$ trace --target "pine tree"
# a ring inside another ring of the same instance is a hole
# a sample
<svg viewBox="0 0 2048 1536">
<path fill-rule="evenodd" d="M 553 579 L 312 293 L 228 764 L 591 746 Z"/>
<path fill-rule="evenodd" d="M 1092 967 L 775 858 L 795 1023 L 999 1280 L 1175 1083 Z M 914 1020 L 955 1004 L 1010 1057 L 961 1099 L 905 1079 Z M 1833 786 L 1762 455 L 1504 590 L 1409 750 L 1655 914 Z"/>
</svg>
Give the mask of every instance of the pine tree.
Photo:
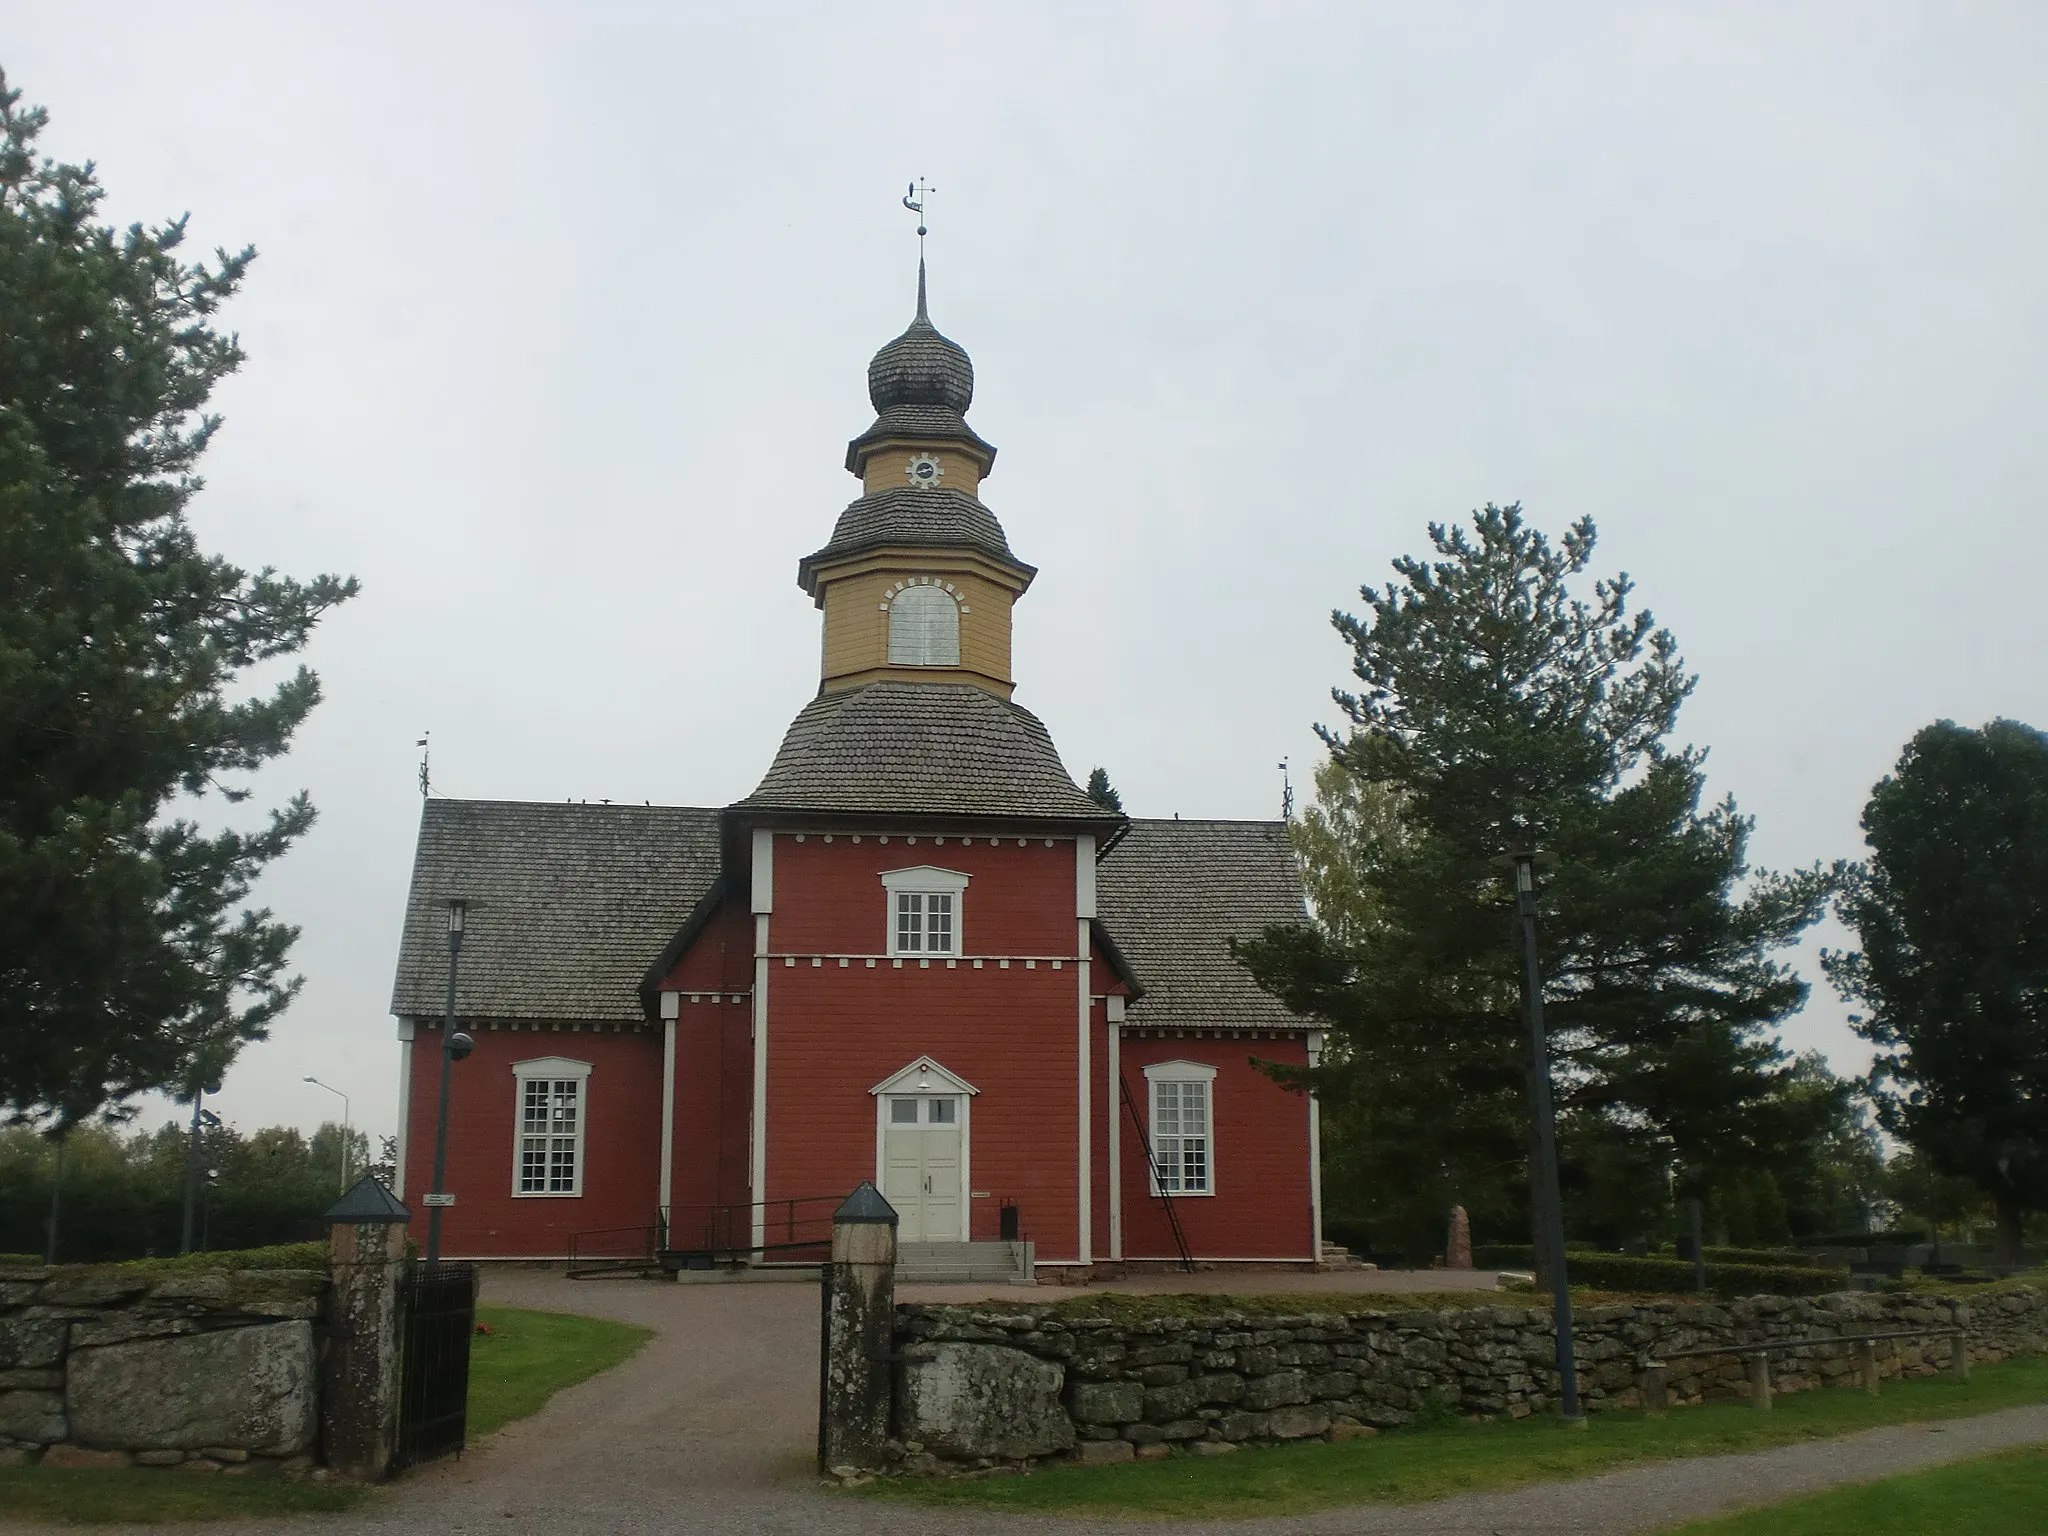
<svg viewBox="0 0 2048 1536">
<path fill-rule="evenodd" d="M 1085 791 L 1090 798 L 1107 810 L 1121 814 L 1123 807 L 1120 796 L 1111 783 L 1105 769 L 1098 765 L 1091 771 Z"/>
<path fill-rule="evenodd" d="M 1862 819 L 1871 856 L 1852 871 L 1838 910 L 1859 938 L 1860 953 L 1825 955 L 1824 964 L 1842 995 L 1864 1009 L 1854 1026 L 1879 1049 L 1871 1084 L 1884 1127 L 1911 1145 L 1940 1173 L 1969 1179 L 1990 1199 L 1997 1214 L 1999 1261 L 2019 1263 L 2024 1213 L 2048 1208 L 2048 736 L 2016 722 L 2000 719 L 1977 731 L 1943 720 L 1915 734 L 1892 773 L 1875 787 Z"/>
<path fill-rule="evenodd" d="M 1348 726 L 1323 733 L 1335 763 L 1381 804 L 1397 804 L 1399 835 L 1376 835 L 1351 872 L 1350 904 L 1372 920 L 1272 930 L 1237 949 L 1263 987 L 1330 1027 L 1332 1051 L 1317 1086 L 1334 1114 L 1399 1122 L 1425 1179 L 1444 1166 L 1515 1169 L 1527 1160 L 1526 1053 L 1511 891 L 1492 861 L 1509 850 L 1542 850 L 1558 859 L 1541 884 L 1539 934 L 1564 1144 L 1583 1153 L 1566 1177 L 1587 1184 L 1589 1147 L 1636 1187 L 1706 1186 L 1711 1174 L 1766 1160 L 1788 1131 L 1781 1098 L 1789 1068 L 1771 1027 L 1802 1004 L 1805 984 L 1770 956 L 1818 917 L 1830 880 L 1819 868 L 1781 877 L 1749 872 L 1744 853 L 1751 826 L 1728 801 L 1702 812 L 1703 753 L 1666 746 L 1693 680 L 1648 612 L 1631 612 L 1628 577 L 1593 582 L 1589 600 L 1576 595 L 1596 539 L 1589 519 L 1573 525 L 1556 548 L 1514 508 L 1487 506 L 1466 529 L 1430 527 L 1436 560 L 1398 559 L 1393 586 L 1363 589 L 1365 616 L 1333 615 L 1364 688 L 1335 694 Z"/>
<path fill-rule="evenodd" d="M 182 255 L 186 221 L 117 232 L 95 221 L 102 194 L 92 169 L 38 160 L 35 141 L 46 120 L 0 80 L 0 1100 L 25 1117 L 75 1123 L 109 1100 L 156 1087 L 186 1094 L 277 1016 L 298 986 L 283 973 L 295 929 L 242 906 L 259 871 L 311 826 L 313 808 L 300 794 L 254 831 L 206 830 L 182 811 L 247 798 L 235 780 L 282 753 L 320 694 L 314 675 L 302 668 L 268 694 L 233 702 L 225 694 L 248 667 L 298 652 L 325 610 L 355 593 L 355 582 L 323 576 L 305 585 L 264 570 L 252 575 L 199 550 L 184 512 L 201 487 L 196 466 L 220 421 L 203 413 L 213 387 L 244 359 L 235 338 L 212 329 L 212 317 L 244 280 L 252 250 L 189 264 Z"/>
</svg>

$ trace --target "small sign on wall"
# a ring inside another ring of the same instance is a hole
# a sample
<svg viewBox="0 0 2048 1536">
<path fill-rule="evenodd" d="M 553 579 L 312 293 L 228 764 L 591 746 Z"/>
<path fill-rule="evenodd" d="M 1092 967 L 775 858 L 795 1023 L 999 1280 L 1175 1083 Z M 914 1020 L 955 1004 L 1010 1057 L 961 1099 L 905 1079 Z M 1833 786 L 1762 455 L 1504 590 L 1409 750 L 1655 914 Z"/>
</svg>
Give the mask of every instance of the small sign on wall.
<svg viewBox="0 0 2048 1536">
<path fill-rule="evenodd" d="M 422 1204 L 428 1207 L 453 1207 L 456 1203 L 456 1197 L 453 1193 L 443 1192 L 441 1193 L 428 1193 L 422 1196 Z"/>
</svg>

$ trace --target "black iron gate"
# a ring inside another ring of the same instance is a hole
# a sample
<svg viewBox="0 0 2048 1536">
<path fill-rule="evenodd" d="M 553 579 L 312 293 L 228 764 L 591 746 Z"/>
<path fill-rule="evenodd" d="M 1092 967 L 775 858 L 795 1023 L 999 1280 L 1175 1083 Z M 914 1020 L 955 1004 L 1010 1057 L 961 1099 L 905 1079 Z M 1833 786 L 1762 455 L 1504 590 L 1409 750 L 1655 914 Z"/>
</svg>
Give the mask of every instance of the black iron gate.
<svg viewBox="0 0 2048 1536">
<path fill-rule="evenodd" d="M 403 1279 L 401 1300 L 403 1341 L 396 1465 L 402 1468 L 461 1451 L 465 1445 L 467 1389 L 471 1343 L 474 1330 L 475 1267 L 467 1263 L 410 1264 Z"/>
</svg>

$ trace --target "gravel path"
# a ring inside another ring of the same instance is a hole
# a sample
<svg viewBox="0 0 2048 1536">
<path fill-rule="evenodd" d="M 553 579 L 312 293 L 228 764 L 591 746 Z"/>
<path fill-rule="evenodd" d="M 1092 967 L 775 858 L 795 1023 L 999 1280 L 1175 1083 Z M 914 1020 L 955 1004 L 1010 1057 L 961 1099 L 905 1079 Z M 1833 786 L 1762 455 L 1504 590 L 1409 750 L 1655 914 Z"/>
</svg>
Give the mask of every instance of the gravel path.
<svg viewBox="0 0 2048 1536">
<path fill-rule="evenodd" d="M 659 1285 L 632 1281 L 567 1282 L 544 1272 L 508 1272 L 487 1278 L 487 1301 L 609 1317 L 655 1327 L 658 1336 L 625 1365 L 560 1394 L 541 1411 L 452 1460 L 413 1473 L 346 1516 L 236 1524 L 237 1536 L 312 1532 L 370 1536 L 586 1536 L 744 1532 L 775 1536 L 852 1536 L 995 1531 L 1130 1533 L 1133 1524 L 1021 1518 L 958 1510 L 932 1511 L 824 1492 L 812 1480 L 819 1302 L 814 1284 Z M 1599 1477 L 1410 1506 L 1364 1507 L 1277 1520 L 1196 1522 L 1171 1529 L 1256 1536 L 1449 1536 L 1623 1536 L 1847 1482 L 1866 1480 L 2015 1446 L 2048 1443 L 2048 1404 L 1934 1426 L 1896 1426 L 1837 1441 L 1735 1456 L 1644 1466 Z"/>
</svg>

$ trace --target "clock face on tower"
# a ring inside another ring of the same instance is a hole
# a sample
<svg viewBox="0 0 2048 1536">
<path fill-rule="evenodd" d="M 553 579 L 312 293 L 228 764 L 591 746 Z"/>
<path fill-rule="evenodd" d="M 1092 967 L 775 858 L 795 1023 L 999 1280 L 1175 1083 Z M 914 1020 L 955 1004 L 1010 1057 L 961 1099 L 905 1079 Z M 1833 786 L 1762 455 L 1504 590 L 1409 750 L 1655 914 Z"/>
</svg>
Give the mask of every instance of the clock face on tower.
<svg viewBox="0 0 2048 1536">
<path fill-rule="evenodd" d="M 943 470 L 937 459 L 931 455 L 922 453 L 911 456 L 907 463 L 906 470 L 910 484 L 917 488 L 935 488 L 942 478 Z"/>
</svg>

